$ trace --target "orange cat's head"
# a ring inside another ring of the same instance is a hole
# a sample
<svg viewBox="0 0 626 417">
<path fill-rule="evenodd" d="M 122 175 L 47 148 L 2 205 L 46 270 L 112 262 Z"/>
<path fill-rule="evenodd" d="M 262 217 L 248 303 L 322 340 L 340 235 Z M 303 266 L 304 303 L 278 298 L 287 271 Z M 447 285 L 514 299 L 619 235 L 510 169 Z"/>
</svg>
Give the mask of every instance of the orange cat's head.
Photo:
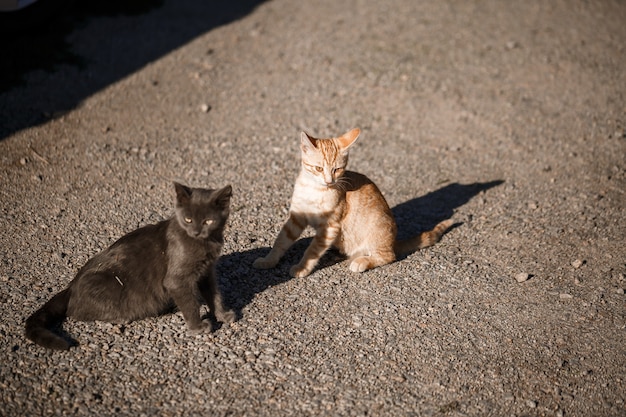
<svg viewBox="0 0 626 417">
<path fill-rule="evenodd" d="M 303 132 L 301 134 L 301 155 L 303 171 L 310 175 L 319 183 L 328 187 L 334 186 L 345 171 L 348 160 L 348 149 L 356 140 L 361 132 L 357 127 L 337 138 L 325 139 L 314 138 Z"/>
</svg>

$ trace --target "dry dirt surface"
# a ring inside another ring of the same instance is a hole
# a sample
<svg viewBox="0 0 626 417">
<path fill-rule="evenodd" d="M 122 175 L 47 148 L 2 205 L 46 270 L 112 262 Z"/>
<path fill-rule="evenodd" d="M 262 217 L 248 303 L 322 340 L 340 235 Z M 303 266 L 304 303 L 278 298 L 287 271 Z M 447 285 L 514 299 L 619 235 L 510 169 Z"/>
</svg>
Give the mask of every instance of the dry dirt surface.
<svg viewBox="0 0 626 417">
<path fill-rule="evenodd" d="M 3 80 L 0 98 L 0 299 L 4 308 L 0 329 L 0 415 L 259 416 L 625 416 L 626 412 L 626 3 L 618 0 L 495 1 L 347 0 L 242 2 L 175 0 L 141 2 L 132 10 L 119 1 L 74 9 L 43 32 L 3 40 Z M 170 216 L 174 199 L 173 180 L 204 187 L 234 186 L 233 210 L 218 271 L 226 302 L 238 312 L 238 321 L 198 336 L 187 334 L 180 312 L 123 325 L 66 321 L 62 328 L 81 343 L 67 352 L 46 351 L 23 338 L 23 320 L 70 281 L 80 265 L 128 231 Z M 389 201 L 404 237 L 451 217 L 457 224 L 437 245 L 365 274 L 350 273 L 347 261 L 331 251 L 310 277 L 291 279 L 287 273 L 306 247 L 310 231 L 274 270 L 256 271 L 250 265 L 268 250 L 286 217 L 293 183 L 299 167 L 299 131 L 321 137 L 339 134 L 358 126 L 363 133 L 351 153 L 350 168 L 372 177 Z"/>
</svg>

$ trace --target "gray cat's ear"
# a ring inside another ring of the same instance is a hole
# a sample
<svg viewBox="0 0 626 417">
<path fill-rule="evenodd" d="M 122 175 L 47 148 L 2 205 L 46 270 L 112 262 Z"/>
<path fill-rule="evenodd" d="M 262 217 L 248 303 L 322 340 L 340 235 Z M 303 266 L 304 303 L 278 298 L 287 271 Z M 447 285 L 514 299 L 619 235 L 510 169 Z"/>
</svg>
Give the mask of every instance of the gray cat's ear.
<svg viewBox="0 0 626 417">
<path fill-rule="evenodd" d="M 316 140 L 308 135 L 307 133 L 303 132 L 301 132 L 301 149 L 303 153 L 309 153 L 313 151 L 316 151 L 316 146 L 315 142 Z"/>
<path fill-rule="evenodd" d="M 190 197 L 192 192 L 190 188 L 177 182 L 174 182 L 177 197 L 177 201 L 181 202 L 183 201 L 187 201 Z"/>
<path fill-rule="evenodd" d="M 232 195 L 232 185 L 228 185 L 219 190 L 215 191 L 215 201 L 216 203 L 219 207 L 224 208 L 228 207 L 230 203 L 230 199 Z"/>
<path fill-rule="evenodd" d="M 356 141 L 360 134 L 360 128 L 355 128 L 344 134 L 338 138 L 336 140 L 340 148 L 345 151 Z"/>
</svg>

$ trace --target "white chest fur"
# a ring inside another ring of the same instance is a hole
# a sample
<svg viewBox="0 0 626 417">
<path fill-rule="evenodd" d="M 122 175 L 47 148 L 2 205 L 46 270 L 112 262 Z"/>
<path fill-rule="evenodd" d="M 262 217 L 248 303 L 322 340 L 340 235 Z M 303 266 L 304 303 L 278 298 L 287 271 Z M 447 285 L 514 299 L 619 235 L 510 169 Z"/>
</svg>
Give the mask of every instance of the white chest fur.
<svg viewBox="0 0 626 417">
<path fill-rule="evenodd" d="M 297 213 L 306 215 L 311 221 L 311 217 L 316 217 L 328 214 L 335 211 L 337 207 L 341 197 L 340 191 L 330 187 L 323 185 L 312 179 L 305 173 L 301 173 L 296 181 L 292 198 L 290 210 Z"/>
</svg>

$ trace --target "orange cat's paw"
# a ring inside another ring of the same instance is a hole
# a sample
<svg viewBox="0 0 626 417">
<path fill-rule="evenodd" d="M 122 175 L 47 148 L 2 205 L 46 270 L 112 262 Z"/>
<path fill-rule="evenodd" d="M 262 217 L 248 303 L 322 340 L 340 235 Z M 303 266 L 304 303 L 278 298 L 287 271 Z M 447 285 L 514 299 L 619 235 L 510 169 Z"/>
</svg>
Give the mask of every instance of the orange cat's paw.
<svg viewBox="0 0 626 417">
<path fill-rule="evenodd" d="M 370 268 L 370 262 L 368 258 L 366 257 L 360 257 L 355 259 L 351 262 L 349 269 L 353 272 L 363 272 Z"/>
<path fill-rule="evenodd" d="M 294 265 L 290 270 L 290 275 L 293 277 L 298 278 L 305 277 L 309 275 L 311 271 L 306 268 L 303 268 L 298 265 Z"/>
<path fill-rule="evenodd" d="M 267 269 L 275 267 L 277 262 L 274 261 L 265 257 L 263 258 L 258 258 L 254 261 L 253 266 L 256 269 Z"/>
</svg>

